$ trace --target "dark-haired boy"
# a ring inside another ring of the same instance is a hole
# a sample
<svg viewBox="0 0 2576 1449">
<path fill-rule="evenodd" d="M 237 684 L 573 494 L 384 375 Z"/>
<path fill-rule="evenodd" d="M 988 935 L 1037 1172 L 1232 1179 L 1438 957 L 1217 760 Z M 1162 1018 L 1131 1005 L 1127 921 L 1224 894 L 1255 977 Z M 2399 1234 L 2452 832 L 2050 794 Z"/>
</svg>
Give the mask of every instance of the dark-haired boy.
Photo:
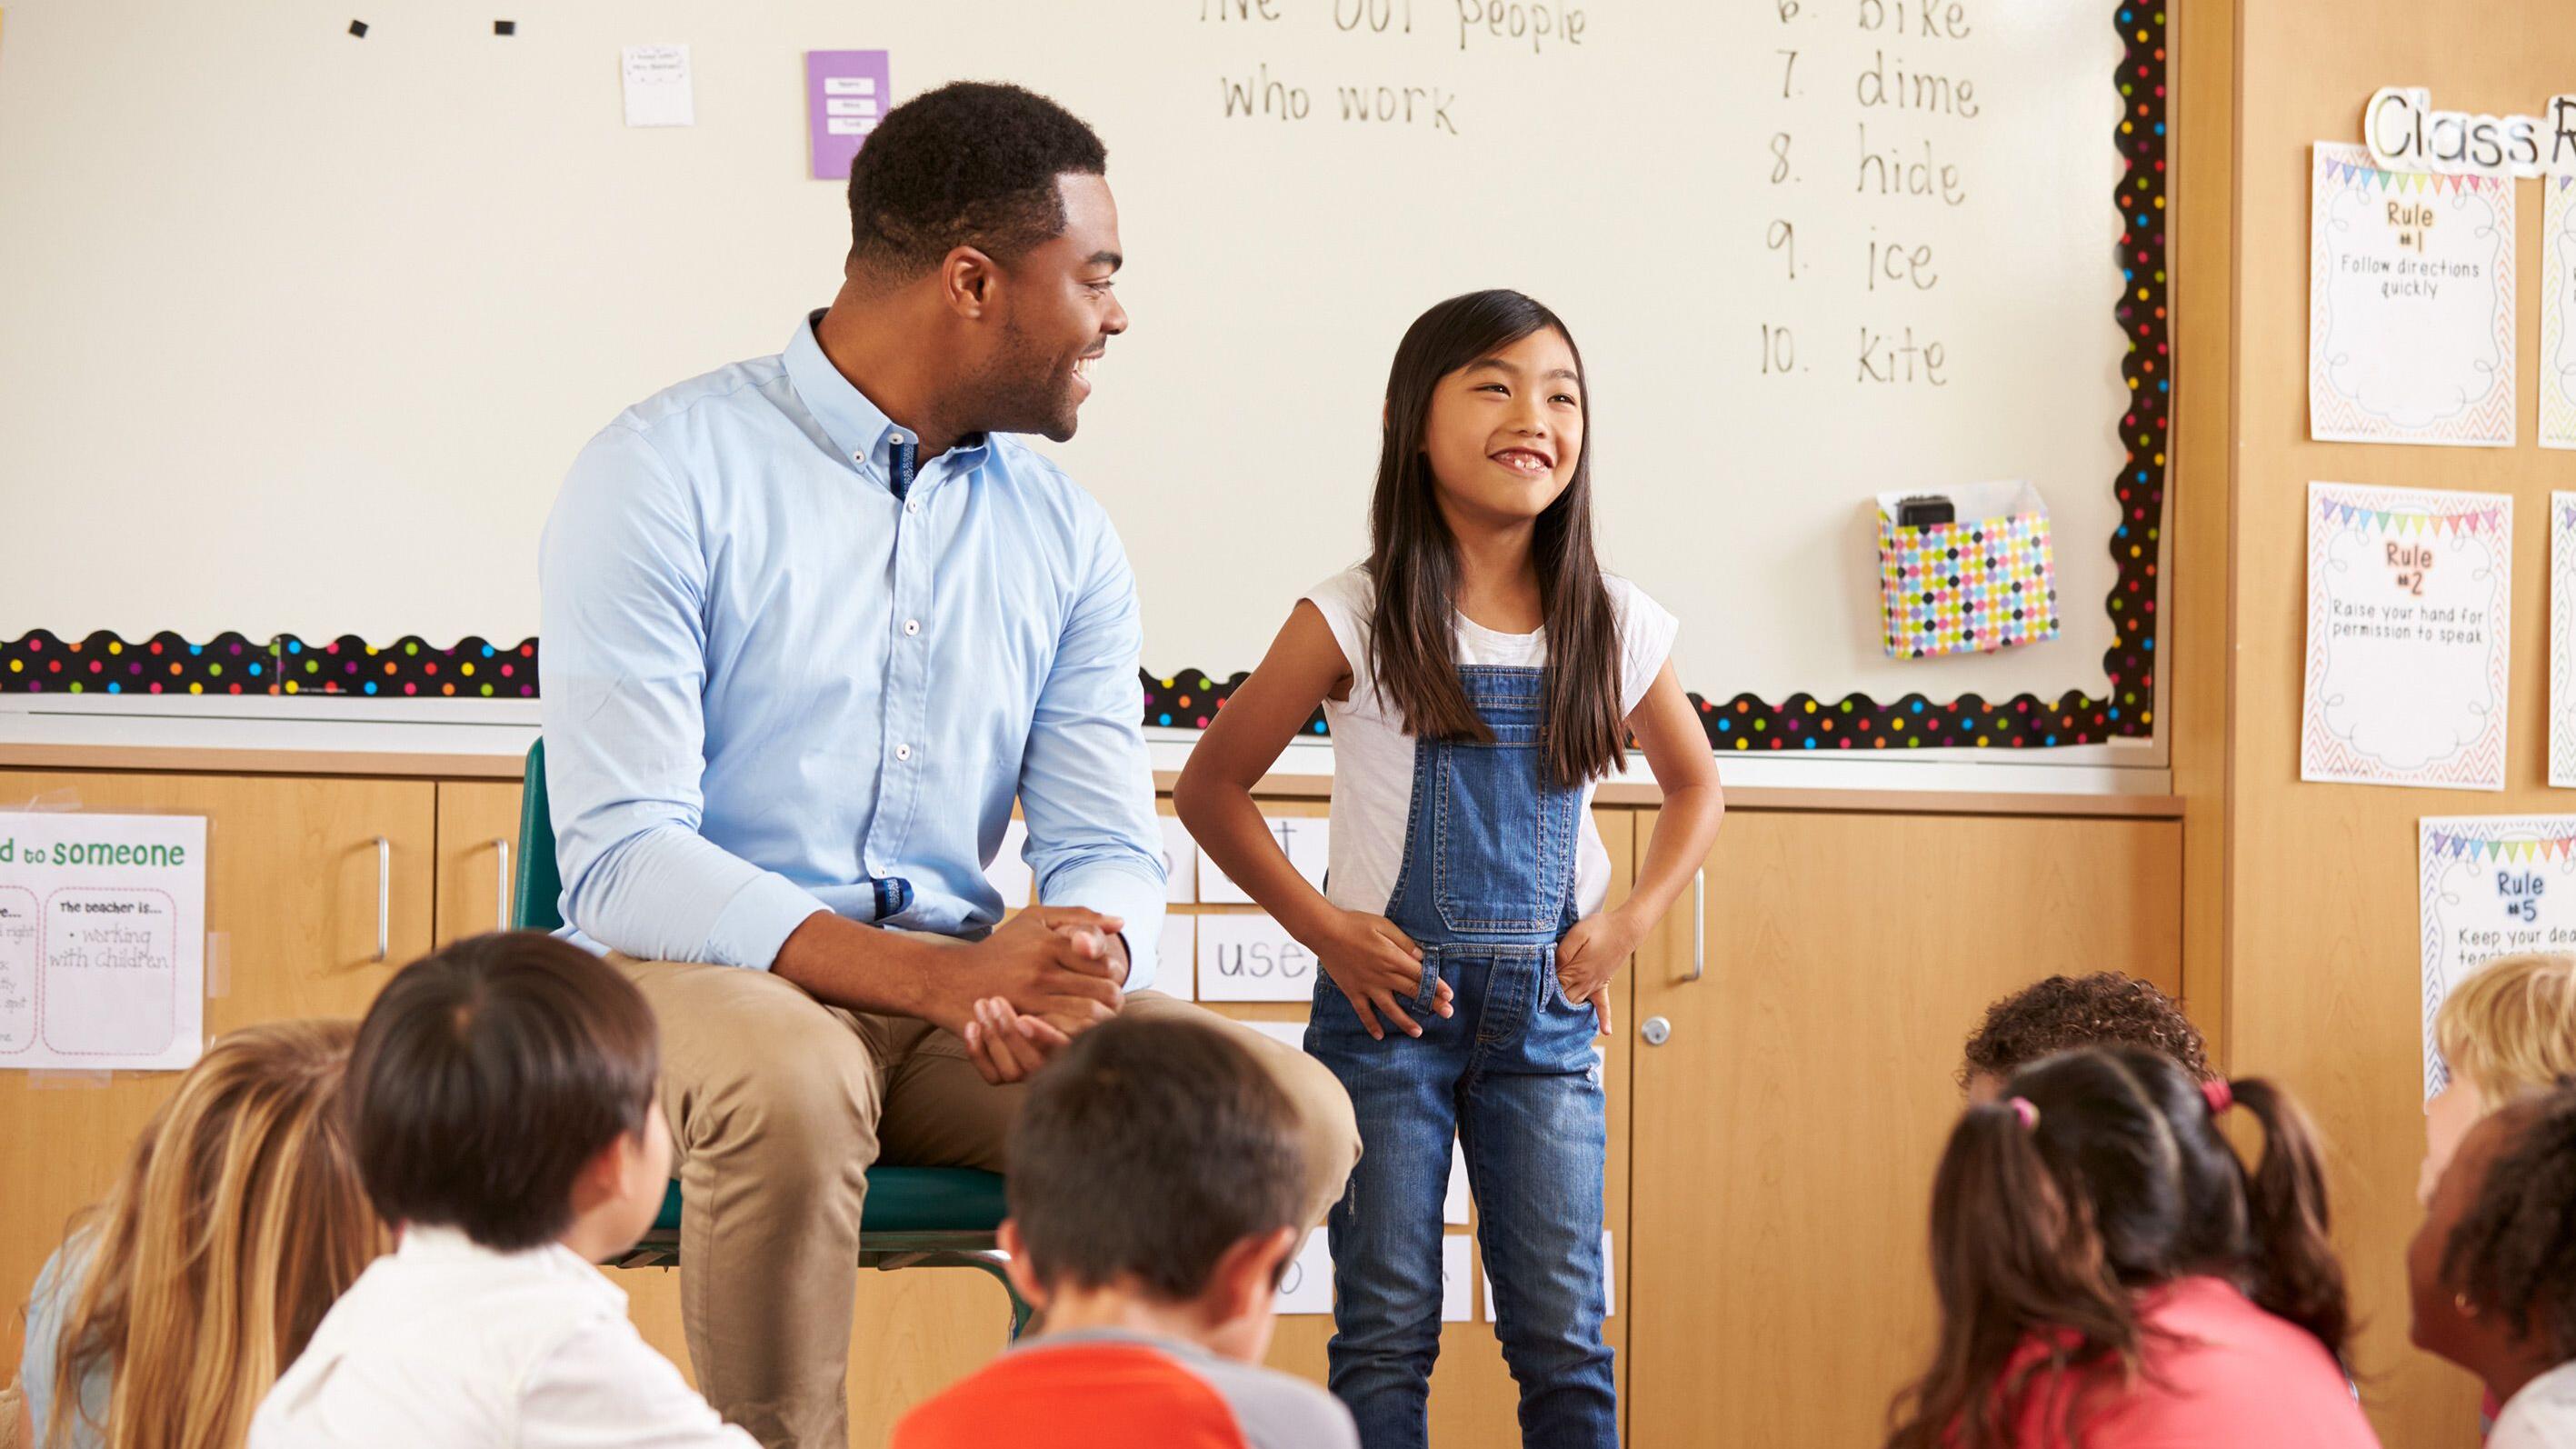
<svg viewBox="0 0 2576 1449">
<path fill-rule="evenodd" d="M 1129 1449 L 1357 1449 L 1350 1413 L 1319 1386 L 1259 1366 L 1272 1332 L 1274 1291 L 1305 1230 L 1305 1190 L 1295 1121 L 1288 1101 L 1243 1048 L 1214 1029 L 1188 1021 L 1119 1020 L 1088 1033 L 1037 1077 L 1014 1132 L 1009 1219 L 1001 1230 L 1016 1285 L 1047 1314 L 1047 1332 L 914 1410 L 896 1429 L 893 1449 Z"/>
<path fill-rule="evenodd" d="M 2020 1067 L 2053 1053 L 2078 1047 L 2134 1046 L 2164 1055 L 2201 1080 L 2212 1076 L 2204 1039 L 2177 1002 L 2149 982 L 2105 970 L 2078 977 L 2053 975 L 1995 1001 L 1965 1045 L 1958 1081 L 1973 1104 L 1992 1101 L 2004 1080 Z"/>
<path fill-rule="evenodd" d="M 530 1449 L 752 1449 L 631 1326 L 622 1294 L 590 1265 L 629 1248 L 653 1222 L 668 1179 L 671 1145 L 656 1093 L 659 1049 L 653 1018 L 636 989 L 594 955 L 544 934 L 491 933 L 452 945 L 403 969 L 380 994 L 362 1024 L 349 1067 L 351 1150 L 376 1211 L 401 1234 L 398 1250 L 370 1265 L 333 1307 L 261 1405 L 248 1436 L 249 1449 L 374 1445 L 445 1449 L 508 1444 Z"/>
</svg>

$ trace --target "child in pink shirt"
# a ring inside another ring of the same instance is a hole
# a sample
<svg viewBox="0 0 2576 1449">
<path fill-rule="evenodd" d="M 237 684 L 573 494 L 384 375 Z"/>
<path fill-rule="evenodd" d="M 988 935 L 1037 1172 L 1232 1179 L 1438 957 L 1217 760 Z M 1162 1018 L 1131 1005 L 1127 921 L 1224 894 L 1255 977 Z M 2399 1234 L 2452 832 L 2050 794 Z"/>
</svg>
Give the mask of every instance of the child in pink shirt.
<svg viewBox="0 0 2576 1449">
<path fill-rule="evenodd" d="M 1929 1369 L 1900 1396 L 1887 1449 L 2372 1449 L 2378 1444 L 2338 1362 L 2349 1320 L 2342 1274 L 2324 1237 L 2328 1213 L 2314 1140 L 2296 1106 L 2263 1080 L 2205 1083 L 2151 1051 L 2086 1049 L 2051 1056 L 2011 1074 L 1995 1102 L 1970 1108 L 1953 1131 L 1935 1180 L 1931 1249 L 1943 1327 Z M 2263 1160 L 2248 1171 L 2215 1122 L 2240 1102 L 2263 1123 Z"/>
</svg>

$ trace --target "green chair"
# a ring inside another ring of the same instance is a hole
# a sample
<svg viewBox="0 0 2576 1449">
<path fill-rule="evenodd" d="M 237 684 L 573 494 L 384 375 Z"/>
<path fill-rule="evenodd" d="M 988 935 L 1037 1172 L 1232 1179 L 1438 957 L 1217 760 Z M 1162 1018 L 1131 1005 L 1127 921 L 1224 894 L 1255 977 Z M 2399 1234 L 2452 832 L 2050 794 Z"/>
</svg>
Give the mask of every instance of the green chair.
<svg viewBox="0 0 2576 1449">
<path fill-rule="evenodd" d="M 970 1169 L 877 1165 L 869 1170 L 858 1265 L 883 1270 L 939 1266 L 971 1268 L 992 1275 L 1010 1297 L 1010 1336 L 1016 1341 L 1029 1322 L 1031 1310 L 1010 1285 L 996 1241 L 996 1229 L 1006 1213 L 1002 1176 Z M 561 890 L 544 770 L 543 740 L 532 745 L 526 760 L 513 893 L 512 923 L 519 929 L 553 931 L 562 927 L 559 905 Z M 680 1267 L 681 1192 L 676 1180 L 668 1188 L 654 1227 L 614 1265 L 622 1267 Z"/>
</svg>

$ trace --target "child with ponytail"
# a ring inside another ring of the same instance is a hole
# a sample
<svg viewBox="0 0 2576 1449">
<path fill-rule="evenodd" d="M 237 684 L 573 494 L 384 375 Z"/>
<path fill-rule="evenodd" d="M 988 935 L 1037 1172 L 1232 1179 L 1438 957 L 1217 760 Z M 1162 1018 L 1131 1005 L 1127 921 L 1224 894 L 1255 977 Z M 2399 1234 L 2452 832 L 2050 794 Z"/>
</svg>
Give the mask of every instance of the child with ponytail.
<svg viewBox="0 0 2576 1449">
<path fill-rule="evenodd" d="M 1995 1103 L 1971 1107 L 1954 1130 L 1935 1179 L 1930 1250 L 1943 1325 L 1931 1365 L 1898 1399 L 1888 1449 L 2105 1449 L 2184 1443 L 2203 1449 L 2366 1449 L 2377 1443 L 2337 1364 L 2349 1320 L 2341 1273 L 2326 1241 L 2327 1210 L 2314 1137 L 2296 1106 L 2264 1080 L 2201 1083 L 2168 1058 L 2143 1050 L 2084 1049 L 2049 1057 L 2013 1073 Z M 2256 1115 L 2266 1136 L 2261 1160 L 2246 1169 L 2216 1121 L 2239 1105 Z"/>
</svg>

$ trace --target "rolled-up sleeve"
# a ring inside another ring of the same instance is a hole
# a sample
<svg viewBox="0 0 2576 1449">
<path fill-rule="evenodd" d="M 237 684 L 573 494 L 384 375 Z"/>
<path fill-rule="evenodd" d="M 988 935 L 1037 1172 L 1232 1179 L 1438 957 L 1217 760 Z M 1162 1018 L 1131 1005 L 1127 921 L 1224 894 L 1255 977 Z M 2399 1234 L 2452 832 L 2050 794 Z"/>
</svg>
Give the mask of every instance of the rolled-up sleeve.
<svg viewBox="0 0 2576 1449">
<path fill-rule="evenodd" d="M 547 777 L 566 921 L 595 942 L 640 958 L 768 968 L 793 929 L 826 905 L 794 881 L 728 853 L 699 834 L 703 816 L 706 552 L 691 501 L 648 437 L 621 421 L 594 438 L 575 462 L 547 524 L 540 553 L 542 604 L 541 704 Z"/>
<path fill-rule="evenodd" d="M 1091 515 L 1085 577 L 1038 699 L 1018 785 L 1039 899 L 1046 904 L 1086 907 L 1122 919 L 1130 963 L 1127 990 L 1144 989 L 1154 981 L 1166 890 L 1150 760 L 1141 729 L 1144 703 L 1139 671 L 1143 637 L 1135 582 L 1123 546 L 1103 513 Z"/>
</svg>

